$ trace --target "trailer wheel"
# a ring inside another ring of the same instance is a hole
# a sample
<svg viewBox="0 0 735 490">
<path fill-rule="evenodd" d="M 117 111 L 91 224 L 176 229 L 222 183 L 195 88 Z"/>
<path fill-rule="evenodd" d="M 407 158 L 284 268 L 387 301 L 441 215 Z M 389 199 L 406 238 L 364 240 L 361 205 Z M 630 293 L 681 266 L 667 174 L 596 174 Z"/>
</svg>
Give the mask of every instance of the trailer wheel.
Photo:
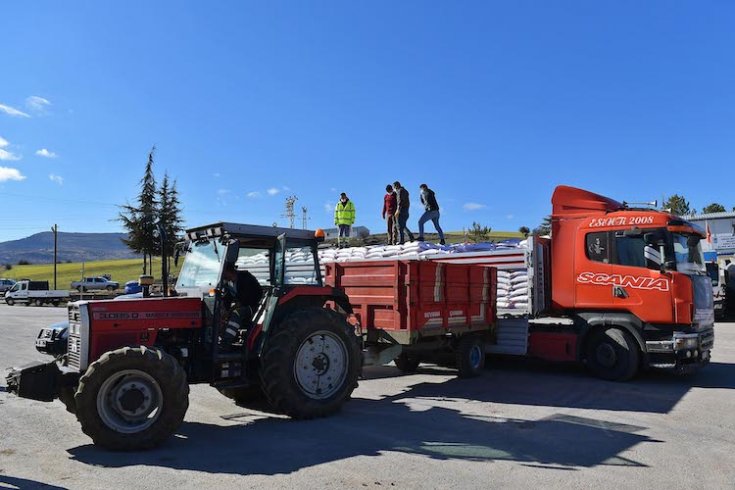
<svg viewBox="0 0 735 490">
<path fill-rule="evenodd" d="M 44 303 L 41 299 L 37 299 L 34 301 L 34 305 L 38 307 L 40 307 L 44 305 Z"/>
<path fill-rule="evenodd" d="M 459 378 L 465 378 L 477 376 L 481 373 L 485 365 L 485 354 L 483 341 L 481 337 L 477 335 L 467 335 L 460 338 L 457 346 L 456 355 L 456 364 Z"/>
<path fill-rule="evenodd" d="M 59 300 L 53 300 L 51 303 L 53 307 L 58 307 L 60 303 L 60 301 Z"/>
<path fill-rule="evenodd" d="M 339 410 L 344 402 L 348 400 L 357 383 L 361 360 L 357 339 L 351 326 L 336 312 L 314 307 L 294 311 L 280 322 L 266 343 L 262 357 L 260 374 L 262 387 L 270 404 L 275 410 L 296 419 L 307 419 L 329 415 Z"/>
<path fill-rule="evenodd" d="M 14 299 L 12 298 L 6 298 L 5 301 L 8 307 L 9 306 L 13 306 L 15 303 Z"/>
<path fill-rule="evenodd" d="M 421 361 L 419 357 L 414 354 L 409 354 L 404 352 L 394 359 L 394 363 L 399 370 L 404 373 L 412 373 L 416 372 Z"/>
<path fill-rule="evenodd" d="M 136 450 L 154 447 L 166 440 L 180 425 L 187 410 L 189 389 L 184 371 L 173 357 L 161 351 L 140 346 L 136 348 L 127 347 L 107 353 L 90 365 L 86 372 L 80 379 L 75 398 L 77 417 L 81 424 L 83 432 L 93 439 L 94 443 L 111 450 Z"/>
<path fill-rule="evenodd" d="M 640 353 L 636 340 L 628 333 L 618 328 L 609 328 L 593 332 L 587 343 L 586 354 L 586 365 L 594 375 L 603 379 L 615 381 L 625 381 L 633 378 L 639 369 Z"/>
</svg>

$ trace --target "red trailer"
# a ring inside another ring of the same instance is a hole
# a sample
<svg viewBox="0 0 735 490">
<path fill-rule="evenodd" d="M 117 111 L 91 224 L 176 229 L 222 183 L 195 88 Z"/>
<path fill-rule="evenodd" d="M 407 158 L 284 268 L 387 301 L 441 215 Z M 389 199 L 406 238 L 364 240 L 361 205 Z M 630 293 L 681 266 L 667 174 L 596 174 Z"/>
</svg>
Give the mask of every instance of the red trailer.
<svg viewBox="0 0 735 490">
<path fill-rule="evenodd" d="M 484 367 L 484 344 L 491 339 L 495 322 L 495 269 L 477 264 L 457 264 L 426 260 L 396 260 L 374 261 L 332 263 L 325 264 L 325 281 L 328 285 L 343 289 L 349 299 L 357 320 L 364 331 L 368 361 L 374 359 L 378 365 L 395 358 L 397 366 L 405 371 L 414 371 L 421 361 L 431 361 L 443 363 L 448 359 L 457 363 L 461 377 L 476 375 Z"/>
</svg>

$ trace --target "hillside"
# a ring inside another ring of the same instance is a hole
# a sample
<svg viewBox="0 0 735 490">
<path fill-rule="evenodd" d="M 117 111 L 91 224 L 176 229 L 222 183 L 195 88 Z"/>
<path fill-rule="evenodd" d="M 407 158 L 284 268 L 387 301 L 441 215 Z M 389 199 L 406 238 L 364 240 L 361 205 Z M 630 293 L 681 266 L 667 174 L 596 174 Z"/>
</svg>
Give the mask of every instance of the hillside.
<svg viewBox="0 0 735 490">
<path fill-rule="evenodd" d="M 58 262 L 82 262 L 103 260 L 137 258 L 136 254 L 132 253 L 122 241 L 127 235 L 123 233 L 78 233 L 58 232 Z M 22 239 L 4 242 L 0 243 L 0 264 L 16 264 L 22 260 L 34 264 L 53 263 L 53 233 L 49 231 L 38 233 Z"/>
</svg>

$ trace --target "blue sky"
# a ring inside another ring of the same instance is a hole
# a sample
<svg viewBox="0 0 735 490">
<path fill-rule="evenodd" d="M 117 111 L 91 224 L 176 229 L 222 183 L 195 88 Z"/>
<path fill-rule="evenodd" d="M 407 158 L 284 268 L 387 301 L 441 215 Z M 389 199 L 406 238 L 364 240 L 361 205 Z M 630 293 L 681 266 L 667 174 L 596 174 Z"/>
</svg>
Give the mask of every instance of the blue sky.
<svg viewBox="0 0 735 490">
<path fill-rule="evenodd" d="M 189 226 L 222 220 L 281 225 L 285 196 L 298 195 L 297 209 L 308 207 L 310 228 L 332 226 L 332 208 L 342 190 L 357 204 L 358 223 L 380 232 L 384 228 L 380 216 L 385 184 L 399 179 L 415 196 L 410 225 L 414 230 L 419 216 L 418 185 L 425 182 L 437 192 L 444 230 L 460 230 L 475 221 L 501 231 L 536 226 L 550 210 L 550 195 L 557 184 L 575 185 L 622 200 L 643 202 L 679 192 L 697 209 L 716 200 L 730 209 L 735 205 L 732 180 L 735 149 L 735 4 L 728 1 L 536 1 L 502 2 L 377 1 L 373 2 L 168 2 L 164 1 L 6 2 L 0 8 L 2 18 L 0 70 L 0 241 L 15 239 L 59 225 L 60 231 L 119 231 L 116 206 L 135 199 L 149 149 L 156 144 L 156 173 L 160 180 L 166 170 L 177 182 Z"/>
</svg>

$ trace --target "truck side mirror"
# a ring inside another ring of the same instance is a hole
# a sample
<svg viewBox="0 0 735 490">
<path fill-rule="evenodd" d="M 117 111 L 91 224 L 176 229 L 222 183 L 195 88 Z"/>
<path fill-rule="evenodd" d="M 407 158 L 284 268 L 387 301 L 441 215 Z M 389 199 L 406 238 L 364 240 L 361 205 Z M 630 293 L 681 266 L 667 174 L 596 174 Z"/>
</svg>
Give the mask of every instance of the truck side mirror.
<svg viewBox="0 0 735 490">
<path fill-rule="evenodd" d="M 233 239 L 228 241 L 227 244 L 225 262 L 235 264 L 239 256 L 239 242 Z"/>
</svg>

